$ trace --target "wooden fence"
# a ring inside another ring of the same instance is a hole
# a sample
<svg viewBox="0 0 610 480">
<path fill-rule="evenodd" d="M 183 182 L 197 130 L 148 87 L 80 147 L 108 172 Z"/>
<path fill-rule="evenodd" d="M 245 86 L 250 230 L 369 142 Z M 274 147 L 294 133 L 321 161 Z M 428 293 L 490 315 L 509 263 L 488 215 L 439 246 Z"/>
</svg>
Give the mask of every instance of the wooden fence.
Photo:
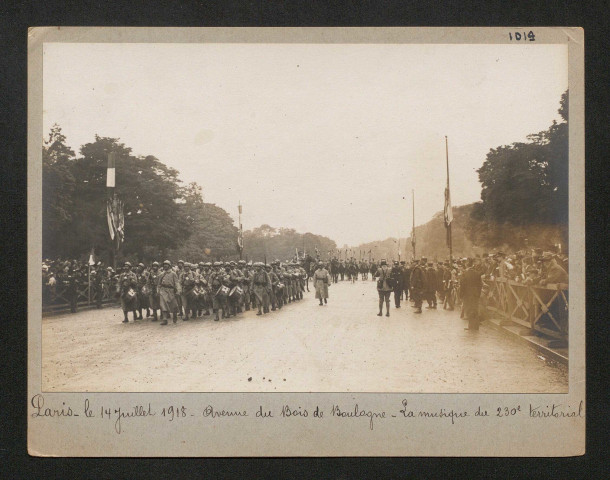
<svg viewBox="0 0 610 480">
<path fill-rule="evenodd" d="M 487 309 L 503 318 L 557 339 L 568 341 L 568 325 L 569 295 L 567 284 L 547 284 L 546 286 L 526 285 L 502 278 L 491 280 L 485 280 L 486 287 L 482 295 L 482 302 Z"/>
<path fill-rule="evenodd" d="M 55 286 L 51 286 L 43 284 L 42 289 L 42 310 L 43 314 L 49 314 L 61 312 L 70 309 L 70 301 L 71 293 L 70 286 L 58 281 Z M 96 305 L 100 293 L 95 286 L 85 281 L 77 285 L 76 290 L 76 296 L 77 308 L 87 308 Z M 101 286 L 101 297 L 102 305 L 116 304 L 118 300 L 115 295 L 115 291 L 116 287 L 114 283 L 103 282 Z"/>
</svg>

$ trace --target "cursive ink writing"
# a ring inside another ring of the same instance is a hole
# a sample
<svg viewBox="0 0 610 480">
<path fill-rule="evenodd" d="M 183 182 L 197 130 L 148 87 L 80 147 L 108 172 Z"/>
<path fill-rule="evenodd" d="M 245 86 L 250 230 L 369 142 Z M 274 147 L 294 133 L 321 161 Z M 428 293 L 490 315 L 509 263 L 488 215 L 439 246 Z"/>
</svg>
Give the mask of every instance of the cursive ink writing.
<svg viewBox="0 0 610 480">
<path fill-rule="evenodd" d="M 66 406 L 65 402 L 62 402 L 62 408 L 44 408 L 45 402 L 43 395 L 38 394 L 31 398 L 31 405 L 35 410 L 32 416 L 33 418 L 42 417 L 66 417 L 79 416 L 78 414 L 74 413 L 70 406 Z"/>
<path fill-rule="evenodd" d="M 352 410 L 343 410 L 337 405 L 333 405 L 331 411 L 331 415 L 337 417 L 343 418 L 358 417 L 369 417 L 369 426 L 372 431 L 373 429 L 373 422 L 374 418 L 386 418 L 386 414 L 385 411 L 380 412 L 376 412 L 364 410 L 360 410 L 359 406 L 357 403 Z"/>
</svg>

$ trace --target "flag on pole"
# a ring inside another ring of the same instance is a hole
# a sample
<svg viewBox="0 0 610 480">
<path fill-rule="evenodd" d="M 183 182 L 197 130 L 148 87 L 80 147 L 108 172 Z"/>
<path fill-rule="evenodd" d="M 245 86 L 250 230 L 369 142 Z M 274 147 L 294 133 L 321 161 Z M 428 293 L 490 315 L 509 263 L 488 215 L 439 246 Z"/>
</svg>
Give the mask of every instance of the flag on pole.
<svg viewBox="0 0 610 480">
<path fill-rule="evenodd" d="M 415 247 L 416 243 L 415 230 L 415 228 L 413 228 L 411 234 L 411 241 L 412 247 Z"/>
<path fill-rule="evenodd" d="M 109 227 L 110 236 L 112 240 L 116 240 L 118 246 L 124 241 L 124 224 L 123 203 L 115 195 L 113 198 L 109 198 L 107 202 L 107 219 Z"/>
<path fill-rule="evenodd" d="M 444 216 L 445 226 L 448 227 L 451 223 L 453 219 L 452 209 L 450 196 L 450 192 L 449 187 L 446 187 L 445 192 Z"/>
<path fill-rule="evenodd" d="M 107 178 L 107 188 L 115 188 L 115 162 L 116 152 L 110 152 L 108 155 Z"/>
<path fill-rule="evenodd" d="M 91 251 L 88 263 L 89 266 L 95 265 L 96 262 L 95 261 L 94 248 L 92 248 Z"/>
</svg>

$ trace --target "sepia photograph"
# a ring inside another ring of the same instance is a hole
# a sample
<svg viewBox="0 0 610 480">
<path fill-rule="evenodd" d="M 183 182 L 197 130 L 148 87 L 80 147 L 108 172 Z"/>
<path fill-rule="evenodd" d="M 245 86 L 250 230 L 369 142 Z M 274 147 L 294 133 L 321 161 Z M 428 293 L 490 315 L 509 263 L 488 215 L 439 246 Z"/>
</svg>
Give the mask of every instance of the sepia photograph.
<svg viewBox="0 0 610 480">
<path fill-rule="evenodd" d="M 147 394 L 227 394 L 235 403 L 241 394 L 322 394 L 326 395 L 461 394 L 570 394 L 574 376 L 572 356 L 582 354 L 584 316 L 570 318 L 570 270 L 582 279 L 581 245 L 572 224 L 585 208 L 575 204 L 570 135 L 572 129 L 568 43 L 545 41 L 535 29 L 506 29 L 491 41 L 365 41 L 352 41 L 313 35 L 314 42 L 279 28 L 274 41 L 259 39 L 255 28 L 251 39 L 219 35 L 213 40 L 140 40 L 115 35 L 112 41 L 41 41 L 38 137 L 30 140 L 40 151 L 38 202 L 39 320 L 29 321 L 36 361 L 29 368 L 38 383 L 30 406 L 39 416 L 47 394 Z M 498 405 L 499 415 L 546 416 L 581 416 L 583 404 L 546 404 Z M 387 415 L 336 404 L 328 414 L 334 417 L 368 417 L 372 431 L 375 419 Z M 312 412 L 296 401 L 282 407 L 282 416 L 306 416 Z M 410 399 L 396 397 L 405 418 Z M 145 401 L 134 416 L 145 416 Z M 225 415 L 242 416 L 236 407 Z"/>
<path fill-rule="evenodd" d="M 42 229 L 42 386 L 44 391 L 309 392 L 566 392 L 568 347 L 568 112 L 567 47 L 560 45 L 330 45 L 47 44 L 43 50 Z M 526 81 L 515 89 L 514 72 L 522 72 Z"/>
</svg>

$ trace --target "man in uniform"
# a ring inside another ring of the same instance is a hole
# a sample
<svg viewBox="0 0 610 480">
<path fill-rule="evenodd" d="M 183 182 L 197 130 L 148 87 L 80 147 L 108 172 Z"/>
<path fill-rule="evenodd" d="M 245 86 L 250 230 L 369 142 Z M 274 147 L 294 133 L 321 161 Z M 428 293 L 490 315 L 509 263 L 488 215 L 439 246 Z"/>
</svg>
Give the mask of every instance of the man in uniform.
<svg viewBox="0 0 610 480">
<path fill-rule="evenodd" d="M 157 321 L 158 317 L 157 312 L 160 308 L 160 302 L 158 288 L 158 278 L 160 274 L 159 269 L 159 263 L 156 261 L 154 261 L 148 276 L 149 305 L 152 311 L 153 321 Z"/>
<path fill-rule="evenodd" d="M 420 314 L 422 313 L 422 305 L 424 293 L 426 286 L 426 277 L 425 268 L 428 258 L 422 257 L 419 264 L 415 264 L 411 274 L 410 280 L 411 294 L 414 301 L 415 313 Z"/>
<path fill-rule="evenodd" d="M 125 262 L 123 271 L 120 276 L 118 286 L 120 294 L 121 305 L 124 315 L 124 319 L 122 323 L 128 323 L 128 312 L 133 311 L 133 320 L 137 320 L 137 315 L 136 311 L 138 306 L 137 291 L 137 275 L 131 270 L 132 266 L 129 261 Z"/>
<path fill-rule="evenodd" d="M 278 310 L 281 309 L 284 303 L 284 292 L 285 288 L 284 281 L 284 275 L 280 267 L 280 263 L 277 259 L 273 264 L 273 273 L 278 280 L 273 288 Z"/>
<path fill-rule="evenodd" d="M 229 282 L 228 286 L 230 289 L 230 294 L 229 299 L 231 311 L 234 317 L 238 313 L 242 312 L 243 289 L 241 287 L 244 277 L 243 272 L 237 268 L 237 264 L 233 261 L 231 261 L 228 268 Z"/>
<path fill-rule="evenodd" d="M 379 311 L 378 316 L 382 316 L 384 300 L 386 305 L 386 316 L 390 317 L 390 296 L 393 289 L 392 287 L 391 270 L 385 259 L 382 259 L 379 267 L 374 276 L 379 279 L 377 283 L 377 288 L 379 299 Z"/>
<path fill-rule="evenodd" d="M 219 322 L 219 310 L 222 310 L 222 317 L 226 319 L 226 295 L 222 292 L 224 273 L 222 270 L 222 263 L 217 261 L 218 262 L 214 262 L 213 267 L 208 280 L 211 289 L 210 291 L 210 295 L 212 299 L 212 306 L 215 316 L 214 320 Z"/>
<path fill-rule="evenodd" d="M 190 263 L 183 263 L 182 271 L 178 274 L 182 292 L 180 296 L 182 307 L 184 311 L 183 321 L 189 321 L 189 312 L 191 312 L 191 316 L 196 316 L 196 312 L 197 308 L 196 303 L 196 295 L 194 291 L 196 279 Z"/>
<path fill-rule="evenodd" d="M 177 274 L 178 278 L 179 279 L 180 279 L 184 270 L 184 261 L 180 259 L 177 263 L 177 268 L 176 266 L 175 273 Z M 178 314 L 179 316 L 183 316 L 183 307 L 182 296 L 178 295 L 176 298 L 178 306 Z"/>
<path fill-rule="evenodd" d="M 425 284 L 424 295 L 426 300 L 428 304 L 427 309 L 436 309 L 437 307 L 436 291 L 437 285 L 436 271 L 433 266 L 433 262 L 428 262 L 427 267 L 425 271 Z"/>
<path fill-rule="evenodd" d="M 279 278 L 272 268 L 272 264 L 265 265 L 265 270 L 269 278 L 271 285 L 271 289 L 269 292 L 271 308 L 271 311 L 275 311 L 278 307 L 278 294 L 277 296 L 278 290 Z"/>
<path fill-rule="evenodd" d="M 269 312 L 269 293 L 271 289 L 271 283 L 268 274 L 264 271 L 262 262 L 256 262 L 254 265 L 256 269 L 252 279 L 251 288 L 255 295 L 256 296 L 258 311 L 256 315 L 261 315 Z"/>
<path fill-rule="evenodd" d="M 408 266 L 407 266 L 405 260 L 401 261 L 402 277 L 402 286 L 403 290 L 401 295 L 401 299 L 404 293 L 404 299 L 406 303 L 409 300 L 410 276 L 412 269 Z"/>
<path fill-rule="evenodd" d="M 398 261 L 394 261 L 393 266 L 391 270 L 391 276 L 393 283 L 392 287 L 393 287 L 394 298 L 395 304 L 395 308 L 400 308 L 401 296 L 403 288 L 402 269 Z"/>
<path fill-rule="evenodd" d="M 142 312 L 145 307 L 146 310 L 146 318 L 150 317 L 149 299 L 148 284 L 148 280 L 149 272 L 145 269 L 145 265 L 143 263 L 139 263 L 136 269 L 137 285 L 138 310 L 139 314 L 138 319 L 143 319 L 143 315 Z"/>
<path fill-rule="evenodd" d="M 473 259 L 469 258 L 467 261 L 467 268 L 462 275 L 460 285 L 460 290 L 464 308 L 464 312 L 469 323 L 467 330 L 478 330 L 479 328 L 478 308 L 480 295 L 481 295 L 482 283 L 480 271 L 474 268 Z"/>
<path fill-rule="evenodd" d="M 160 308 L 162 313 L 162 317 L 165 316 L 161 325 L 167 325 L 171 313 L 173 317 L 173 323 L 177 323 L 178 303 L 178 299 L 181 293 L 181 285 L 177 274 L 171 268 L 171 263 L 168 259 L 163 262 L 163 272 L 159 274 L 158 281 L 158 289 L 160 301 Z"/>
<path fill-rule="evenodd" d="M 93 289 L 93 294 L 95 297 L 96 309 L 102 309 L 103 293 L 103 279 L 104 273 L 102 263 L 98 261 L 95 266 L 95 269 L 91 271 L 91 281 Z"/>
</svg>

